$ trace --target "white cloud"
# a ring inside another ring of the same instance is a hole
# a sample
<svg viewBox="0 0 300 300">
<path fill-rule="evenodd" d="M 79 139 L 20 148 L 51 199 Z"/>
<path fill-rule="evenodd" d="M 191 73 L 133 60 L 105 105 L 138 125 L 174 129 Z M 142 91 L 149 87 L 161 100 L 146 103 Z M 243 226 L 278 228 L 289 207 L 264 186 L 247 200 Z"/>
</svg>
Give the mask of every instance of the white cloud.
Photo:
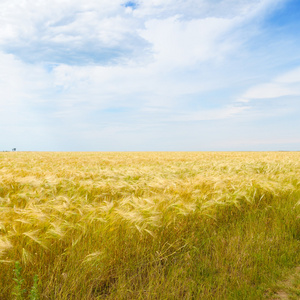
<svg viewBox="0 0 300 300">
<path fill-rule="evenodd" d="M 280 83 L 284 83 L 288 84 L 295 83 L 300 83 L 300 67 L 298 67 L 274 79 L 276 80 L 273 81 Z"/>
<path fill-rule="evenodd" d="M 296 87 L 285 84 L 278 83 L 272 82 L 274 83 L 268 83 L 255 86 L 249 89 L 243 96 L 243 98 L 254 99 L 279 98 L 277 97 L 287 96 L 300 95 L 300 86 Z"/>
<path fill-rule="evenodd" d="M 49 79 L 50 75 L 45 72 L 42 67 L 36 66 L 28 65 L 17 59 L 13 55 L 0 52 L 0 85 L 1 95 L 0 101 L 1 107 L 8 106 L 16 105 L 16 107 L 22 103 L 31 102 L 37 100 L 37 95 L 40 95 L 40 93 L 50 87 L 49 83 Z M 42 99 L 38 100 L 42 102 Z"/>
<path fill-rule="evenodd" d="M 189 113 L 185 113 L 182 117 L 182 115 L 177 117 L 178 118 L 172 118 L 173 121 L 199 121 L 218 120 L 227 119 L 239 115 L 248 110 L 252 107 L 248 106 L 231 106 L 233 105 L 224 108 L 210 109 L 202 109 L 196 112 Z"/>
<path fill-rule="evenodd" d="M 240 98 L 244 101 L 248 101 L 248 102 L 252 99 L 268 99 L 277 98 L 285 96 L 300 96 L 300 68 L 296 68 L 292 70 L 274 78 L 270 82 L 256 85 L 248 89 Z"/>
<path fill-rule="evenodd" d="M 204 18 L 208 17 L 229 18 L 233 18 L 237 16 L 241 16 L 250 18 L 254 16 L 264 13 L 266 9 L 270 11 L 271 8 L 276 6 L 280 3 L 287 0 L 254 0 L 250 1 L 240 0 L 222 0 L 218 1 L 204 0 L 139 0 L 139 9 L 134 11 L 134 15 L 142 17 L 158 18 L 160 19 L 169 18 L 170 16 L 179 15 L 183 18 L 190 19 Z"/>
<path fill-rule="evenodd" d="M 151 20 L 146 23 L 146 29 L 140 32 L 147 41 L 153 45 L 153 49 L 155 60 L 159 63 L 176 66 L 192 65 L 196 63 L 214 59 L 221 59 L 223 55 L 234 47 L 233 41 L 226 35 L 233 29 L 236 24 L 236 20 L 232 20 L 217 18 L 208 18 L 197 20 L 191 20 L 187 21 L 178 19 L 177 17 L 161 20 Z"/>
<path fill-rule="evenodd" d="M 148 46 L 140 39 L 135 31 L 135 27 L 139 26 L 139 21 L 127 15 L 122 1 L 59 1 L 55 0 L 50 2 L 46 0 L 36 1 L 26 0 L 24 1 L 10 1 L 9 5 L 6 1 L 0 3 L 0 46 L 7 52 L 14 53 L 24 60 L 36 63 L 42 62 L 82 64 L 89 62 L 98 62 L 105 63 L 119 57 L 137 55 L 137 51 Z"/>
<path fill-rule="evenodd" d="M 206 0 L 163 0 L 156 0 L 138 1 L 138 8 L 134 10 L 124 7 L 125 0 L 104 0 L 100 1 L 94 0 L 85 1 L 79 0 L 54 0 L 50 2 L 46 0 L 35 1 L 31 0 L 0 1 L 0 45 L 6 52 L 13 53 L 26 61 L 37 63 L 42 62 L 76 64 L 96 63 L 100 64 L 124 62 L 124 59 L 136 60 L 149 55 L 149 48 L 152 44 L 156 57 L 168 60 L 173 63 L 178 62 L 180 66 L 185 61 L 191 63 L 195 61 L 204 61 L 208 59 L 217 59 L 236 48 L 239 43 L 235 38 L 228 36 L 231 30 L 238 30 L 244 23 L 249 21 L 282 0 L 257 0 L 249 2 L 242 0 L 223 0 L 216 3 Z M 145 38 L 150 44 L 146 43 Z"/>
</svg>

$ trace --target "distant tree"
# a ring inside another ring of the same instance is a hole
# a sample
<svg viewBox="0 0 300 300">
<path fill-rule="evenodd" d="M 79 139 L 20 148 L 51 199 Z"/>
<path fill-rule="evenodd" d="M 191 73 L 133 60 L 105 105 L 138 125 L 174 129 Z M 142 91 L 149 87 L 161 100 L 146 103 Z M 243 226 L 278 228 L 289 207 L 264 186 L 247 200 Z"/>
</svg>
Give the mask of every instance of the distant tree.
<svg viewBox="0 0 300 300">
<path fill-rule="evenodd" d="M 12 148 L 12 151 L 16 151 L 16 148 Z"/>
</svg>

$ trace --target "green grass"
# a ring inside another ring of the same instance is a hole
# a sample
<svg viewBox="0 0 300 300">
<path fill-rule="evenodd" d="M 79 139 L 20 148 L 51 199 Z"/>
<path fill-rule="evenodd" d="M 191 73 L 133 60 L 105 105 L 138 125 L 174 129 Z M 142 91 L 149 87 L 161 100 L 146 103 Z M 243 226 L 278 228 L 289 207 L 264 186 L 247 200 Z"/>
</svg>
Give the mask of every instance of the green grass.
<svg viewBox="0 0 300 300">
<path fill-rule="evenodd" d="M 250 153 L 171 153 L 2 153 L 0 157 L 0 299 L 11 299 L 16 283 L 13 279 L 15 262 L 20 261 L 22 268 L 22 288 L 27 289 L 22 297 L 29 300 L 35 288 L 41 299 L 267 299 L 279 289 L 278 282 L 282 280 L 300 264 L 300 153 Z M 290 293 L 297 297 L 298 280 L 295 276 L 294 283 L 288 286 Z M 33 280 L 35 273 L 39 282 Z"/>
</svg>

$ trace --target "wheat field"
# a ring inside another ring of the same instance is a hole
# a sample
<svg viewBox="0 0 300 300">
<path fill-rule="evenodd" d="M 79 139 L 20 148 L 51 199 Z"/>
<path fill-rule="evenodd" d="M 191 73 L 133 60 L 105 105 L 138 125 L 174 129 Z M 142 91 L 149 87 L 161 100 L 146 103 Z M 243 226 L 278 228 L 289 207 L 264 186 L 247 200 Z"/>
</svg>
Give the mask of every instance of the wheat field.
<svg viewBox="0 0 300 300">
<path fill-rule="evenodd" d="M 16 152 L 0 154 L 0 299 L 28 299 L 34 276 L 38 278 L 38 296 L 29 299 L 262 299 L 272 298 L 276 290 L 276 283 L 300 264 L 300 152 L 122 152 L 78 153 Z M 15 265 L 18 261 L 22 267 L 22 293 L 16 294 Z"/>
</svg>

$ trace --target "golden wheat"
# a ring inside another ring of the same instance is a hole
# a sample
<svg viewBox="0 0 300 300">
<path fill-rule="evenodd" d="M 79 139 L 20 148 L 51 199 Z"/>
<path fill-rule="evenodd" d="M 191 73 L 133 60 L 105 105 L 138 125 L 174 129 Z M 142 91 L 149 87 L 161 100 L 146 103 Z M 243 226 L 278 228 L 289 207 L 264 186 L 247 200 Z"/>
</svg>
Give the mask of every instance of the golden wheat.
<svg viewBox="0 0 300 300">
<path fill-rule="evenodd" d="M 269 153 L 182 153 L 156 153 L 0 153 L 0 262 L 2 271 L 0 277 L 0 299 L 9 299 L 13 285 L 12 276 L 13 263 L 18 260 L 22 263 L 27 281 L 35 274 L 39 274 L 41 294 L 44 299 L 98 299 L 102 298 L 119 299 L 144 299 L 204 297 L 208 299 L 216 297 L 227 297 L 230 291 L 223 286 L 217 288 L 213 282 L 208 288 L 205 272 L 214 273 L 221 278 L 229 273 L 248 281 L 259 271 L 250 253 L 256 239 L 273 247 L 289 239 L 288 232 L 293 230 L 294 239 L 289 244 L 299 247 L 299 218 L 300 172 L 300 153 L 279 152 Z M 265 219 L 266 228 L 261 227 L 261 237 L 257 237 L 255 229 L 243 225 L 236 226 L 233 232 L 230 224 L 240 224 L 242 218 L 249 218 L 249 212 L 262 215 Z M 230 271 L 225 268 L 218 251 L 231 263 L 237 254 L 237 264 Z M 218 235 L 218 225 L 233 233 L 227 240 Z M 200 272 L 193 262 L 196 254 L 205 268 Z M 242 268 L 252 265 L 252 274 L 245 275 Z M 279 208 L 283 210 L 284 225 L 280 220 Z M 273 235 L 266 237 L 263 232 L 269 228 Z M 249 234 L 247 246 L 242 235 Z M 284 235 L 280 238 L 275 235 L 280 231 Z M 235 281 L 235 286 L 244 285 Z"/>
</svg>

